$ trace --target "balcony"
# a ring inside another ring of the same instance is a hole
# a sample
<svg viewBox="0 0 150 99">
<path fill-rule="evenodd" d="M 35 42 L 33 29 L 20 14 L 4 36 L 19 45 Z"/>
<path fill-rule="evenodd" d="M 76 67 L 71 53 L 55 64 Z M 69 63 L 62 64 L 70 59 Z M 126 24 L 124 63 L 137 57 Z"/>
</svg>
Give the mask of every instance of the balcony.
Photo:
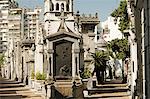
<svg viewBox="0 0 150 99">
<path fill-rule="evenodd" d="M 7 33 L 8 31 L 8 29 L 1 29 L 0 32 L 2 32 L 5 33 L 3 32 Z"/>
<path fill-rule="evenodd" d="M 17 20 L 21 21 L 21 18 L 19 17 L 9 17 L 8 20 L 11 21 Z"/>
</svg>

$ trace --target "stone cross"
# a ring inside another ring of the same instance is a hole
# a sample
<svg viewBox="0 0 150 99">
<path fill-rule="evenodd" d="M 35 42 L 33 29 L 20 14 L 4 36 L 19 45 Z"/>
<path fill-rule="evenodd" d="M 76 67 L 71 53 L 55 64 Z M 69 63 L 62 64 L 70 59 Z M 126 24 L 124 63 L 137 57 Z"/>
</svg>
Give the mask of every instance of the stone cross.
<svg viewBox="0 0 150 99">
<path fill-rule="evenodd" d="M 66 17 L 63 10 L 62 9 L 61 14 L 59 18 L 61 19 L 61 28 L 64 28 L 65 19 L 69 18 L 67 17 Z"/>
</svg>

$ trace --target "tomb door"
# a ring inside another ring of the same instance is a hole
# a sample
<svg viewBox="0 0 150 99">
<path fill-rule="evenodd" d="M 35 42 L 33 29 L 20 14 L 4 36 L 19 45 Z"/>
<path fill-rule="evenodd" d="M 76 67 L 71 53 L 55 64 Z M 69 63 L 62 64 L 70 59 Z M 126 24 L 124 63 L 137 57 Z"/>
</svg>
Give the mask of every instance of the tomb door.
<svg viewBox="0 0 150 99">
<path fill-rule="evenodd" d="M 65 40 L 61 40 L 63 41 L 55 42 L 54 45 L 54 55 L 53 53 L 54 57 L 53 55 L 54 59 L 54 69 L 53 67 L 54 71 L 54 76 L 57 77 L 64 78 L 71 77 L 72 75 L 72 42 L 67 41 Z"/>
</svg>

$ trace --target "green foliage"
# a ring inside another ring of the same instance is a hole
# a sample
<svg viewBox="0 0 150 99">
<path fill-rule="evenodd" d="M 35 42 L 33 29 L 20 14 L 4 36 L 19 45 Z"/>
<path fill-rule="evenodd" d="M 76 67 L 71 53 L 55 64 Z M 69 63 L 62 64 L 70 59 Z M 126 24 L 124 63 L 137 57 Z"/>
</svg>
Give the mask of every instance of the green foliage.
<svg viewBox="0 0 150 99">
<path fill-rule="evenodd" d="M 42 73 L 38 72 L 36 74 L 36 79 L 39 80 L 46 80 L 46 74 L 44 73 L 40 74 Z"/>
<path fill-rule="evenodd" d="M 81 78 L 85 79 L 90 78 L 92 73 L 91 72 L 88 68 L 85 68 L 83 72 L 81 74 Z"/>
<path fill-rule="evenodd" d="M 4 65 L 5 59 L 5 58 L 4 54 L 0 54 L 0 68 Z"/>
<path fill-rule="evenodd" d="M 129 57 L 129 51 L 128 40 L 126 39 L 117 39 L 110 41 L 107 45 L 107 47 L 109 51 L 109 55 L 113 58 L 119 59 L 123 59 L 123 60 L 128 57 Z M 115 57 L 114 55 L 115 53 Z"/>
<path fill-rule="evenodd" d="M 34 79 L 35 75 L 35 72 L 33 70 L 31 73 L 31 79 Z"/>
<path fill-rule="evenodd" d="M 119 23 L 120 21 L 119 25 L 120 29 L 119 30 L 123 32 L 125 30 L 129 28 L 129 20 L 127 10 L 127 4 L 126 0 L 122 0 L 124 1 L 120 1 L 120 4 L 118 8 L 114 10 L 111 14 L 111 16 L 116 18 L 117 20 L 119 17 Z"/>
<path fill-rule="evenodd" d="M 122 0 L 121 2 L 120 0 L 120 4 L 118 8 L 114 10 L 111 14 L 112 17 L 122 17 L 122 15 L 126 14 L 127 10 L 126 6 L 127 8 L 127 5 L 126 0 Z"/>
<path fill-rule="evenodd" d="M 94 58 L 95 68 L 102 68 L 103 71 L 106 67 L 106 61 L 109 60 L 109 53 L 104 51 L 96 51 L 96 53 L 93 53 L 92 56 Z"/>
</svg>

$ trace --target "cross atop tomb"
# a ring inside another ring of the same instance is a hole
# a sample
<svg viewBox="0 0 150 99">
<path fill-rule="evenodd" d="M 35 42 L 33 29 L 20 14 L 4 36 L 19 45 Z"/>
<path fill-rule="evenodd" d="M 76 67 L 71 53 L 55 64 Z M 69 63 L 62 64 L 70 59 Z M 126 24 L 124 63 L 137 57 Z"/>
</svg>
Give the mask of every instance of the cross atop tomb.
<svg viewBox="0 0 150 99">
<path fill-rule="evenodd" d="M 64 10 L 62 10 L 61 13 L 60 17 L 58 18 L 61 19 L 61 25 L 60 29 L 64 29 L 65 18 L 66 19 L 69 17 L 65 16 Z"/>
</svg>

